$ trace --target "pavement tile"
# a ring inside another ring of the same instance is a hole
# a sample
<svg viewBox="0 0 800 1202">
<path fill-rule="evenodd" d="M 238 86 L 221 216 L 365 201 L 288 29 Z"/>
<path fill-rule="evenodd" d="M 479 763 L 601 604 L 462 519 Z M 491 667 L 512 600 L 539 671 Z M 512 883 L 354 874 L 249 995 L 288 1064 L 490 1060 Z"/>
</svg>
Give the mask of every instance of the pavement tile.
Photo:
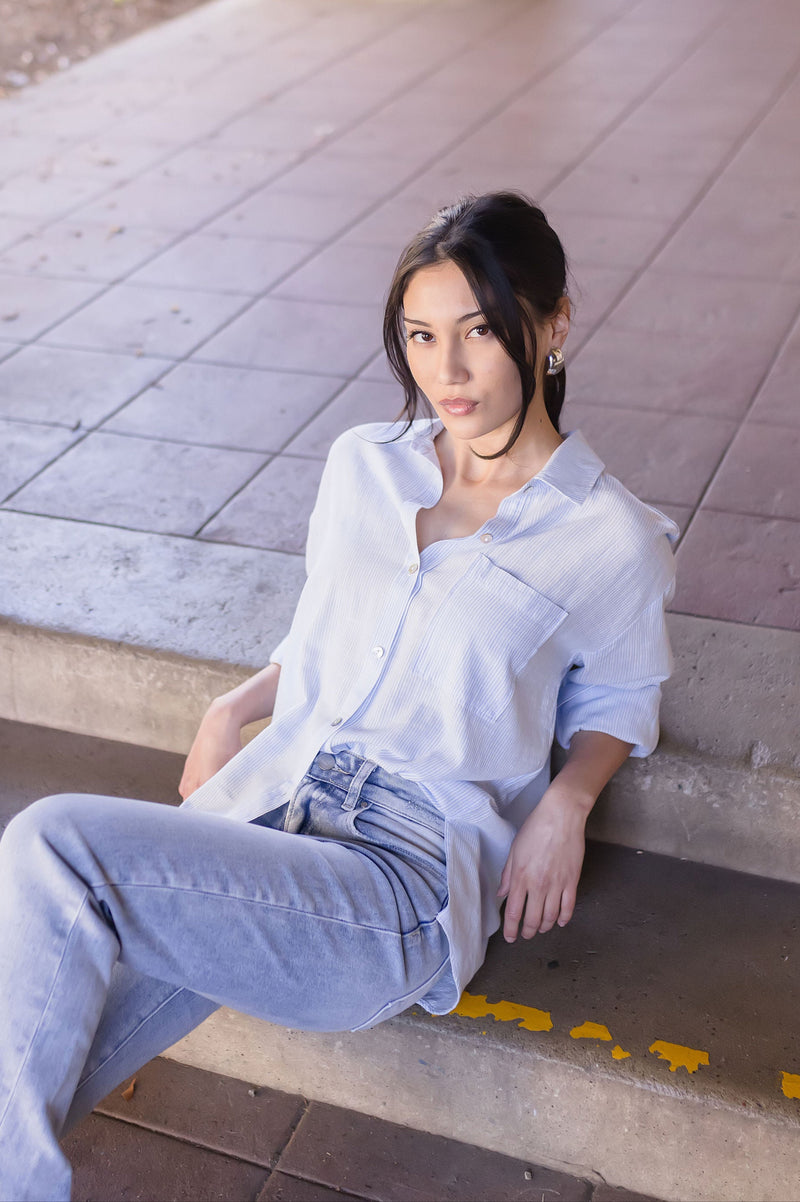
<svg viewBox="0 0 800 1202">
<path fill-rule="evenodd" d="M 602 327 L 569 363 L 567 394 L 571 401 L 595 405 L 615 404 L 624 407 L 734 419 L 741 419 L 746 414 L 774 351 L 773 343 L 743 339 L 737 332 L 718 329 L 700 341 L 688 332 L 670 332 L 651 337 L 606 326 Z M 569 357 L 571 339 L 566 348 Z"/>
<path fill-rule="evenodd" d="M 750 414 L 752 420 L 761 423 L 800 427 L 800 397 L 798 393 L 797 382 L 800 377 L 800 325 L 797 325 L 782 349 L 756 399 Z"/>
<path fill-rule="evenodd" d="M 313 248 L 307 242 L 245 238 L 223 234 L 198 233 L 187 237 L 136 272 L 130 279 L 130 283 L 240 293 L 255 295 L 265 291 L 277 280 L 308 255 Z"/>
<path fill-rule="evenodd" d="M 348 243 L 392 247 L 398 259 L 402 250 L 414 235 L 426 225 L 433 215 L 435 207 L 426 197 L 417 195 L 411 190 L 393 195 L 372 212 L 352 226 L 346 236 Z"/>
<path fill-rule="evenodd" d="M 677 219 L 698 192 L 699 183 L 696 175 L 678 171 L 666 172 L 649 167 L 640 170 L 629 164 L 624 167 L 609 167 L 601 160 L 596 163 L 591 155 L 573 169 L 566 178 L 546 194 L 548 202 L 566 212 L 599 214 L 603 215 Z"/>
<path fill-rule="evenodd" d="M 559 105 L 558 120 L 553 120 L 552 109 L 545 105 L 511 106 L 483 124 L 479 130 L 459 140 L 459 151 L 486 164 L 512 162 L 517 156 L 523 162 L 544 161 L 562 168 L 584 154 L 616 113 L 618 106 L 615 102 L 597 100 L 570 105 L 568 96 L 565 104 Z"/>
<path fill-rule="evenodd" d="M 354 194 L 366 201 L 373 201 L 397 188 L 413 171 L 413 164 L 405 157 L 399 157 L 379 147 L 365 159 L 341 152 L 342 140 L 338 140 L 330 146 L 320 149 L 311 156 L 285 172 L 275 186 L 283 192 L 296 192 L 328 197 L 340 195 L 352 199 Z"/>
<path fill-rule="evenodd" d="M 800 179 L 794 180 L 730 176 L 725 175 L 719 180 L 685 222 L 655 262 L 656 269 L 679 273 L 683 271 L 706 272 L 721 276 L 753 277 L 771 281 L 777 280 L 800 281 Z"/>
<path fill-rule="evenodd" d="M 615 268 L 640 267 L 650 256 L 667 231 L 669 222 L 661 218 L 639 218 L 602 214 L 577 214 L 559 210 L 556 205 L 545 202 L 544 207 L 547 218 L 560 237 L 571 266 L 577 270 L 579 266 L 602 266 Z"/>
<path fill-rule="evenodd" d="M 242 451 L 221 450 L 98 432 L 91 434 L 14 497 L 11 508 L 26 512 L 163 533 L 193 535 L 264 463 L 265 456 Z"/>
<path fill-rule="evenodd" d="M 389 383 L 394 387 L 397 397 L 401 398 L 401 390 L 399 385 L 392 373 L 384 351 L 382 348 L 377 354 L 359 373 L 358 379 L 373 380 L 383 383 Z"/>
<path fill-rule="evenodd" d="M 5 251 L 29 234 L 30 228 L 30 220 L 19 217 L 0 217 L 0 251 Z"/>
<path fill-rule="evenodd" d="M 800 459 L 800 430 L 760 424 L 754 421 L 747 421 L 742 426 L 731 444 L 705 497 L 704 504 L 714 510 L 793 519 L 800 522 L 800 490 L 798 486 L 798 463 Z"/>
<path fill-rule="evenodd" d="M 376 154 L 390 159 L 408 175 L 416 167 L 423 166 L 433 156 L 443 152 L 459 141 L 468 120 L 445 119 L 433 109 L 423 125 L 407 115 L 402 116 L 402 103 L 385 107 L 336 139 L 335 146 L 338 155 L 371 161 Z M 379 178 L 377 171 L 374 178 Z"/>
<path fill-rule="evenodd" d="M 158 179 L 171 180 L 204 188 L 209 185 L 224 185 L 237 187 L 242 191 L 264 185 L 274 176 L 284 171 L 296 158 L 291 152 L 271 150 L 261 146 L 240 149 L 220 146 L 213 140 L 183 149 L 158 166 L 153 173 Z"/>
<path fill-rule="evenodd" d="M 352 1199 L 355 1195 L 342 1193 L 338 1188 L 332 1188 L 275 1171 L 258 1197 L 257 1202 L 338 1202 L 347 1202 L 348 1198 Z"/>
<path fill-rule="evenodd" d="M 305 1101 L 299 1096 L 261 1087 L 252 1091 L 246 1082 L 206 1071 L 165 1058 L 155 1058 L 136 1073 L 133 1096 L 128 1101 L 121 1095 L 132 1079 L 123 1083 L 96 1107 L 96 1112 L 182 1139 L 202 1147 L 266 1167 L 272 1166 L 286 1145 L 305 1108 Z"/>
<path fill-rule="evenodd" d="M 403 405 L 403 394 L 399 383 L 359 378 L 348 385 L 285 449 L 291 453 L 324 459 L 334 439 L 345 430 L 362 423 L 391 421 L 397 417 Z"/>
<path fill-rule="evenodd" d="M 160 251 L 174 239 L 174 232 L 116 225 L 111 222 L 78 221 L 68 218 L 52 224 L 36 234 L 31 234 L 0 256 L 0 271 L 21 273 L 48 277 L 87 278 L 100 281 L 110 281 L 120 278 Z"/>
<path fill-rule="evenodd" d="M 16 216 L 38 221 L 53 220 L 103 192 L 104 184 L 91 176 L 51 173 L 46 169 L 16 175 L 5 183 L 0 191 L 0 217 Z"/>
<path fill-rule="evenodd" d="M 74 1168 L 72 1194 L 73 1202 L 122 1202 L 132 1198 L 180 1202 L 255 1202 L 268 1176 L 267 1169 L 97 1115 L 91 1115 L 70 1133 L 62 1145 Z"/>
<path fill-rule="evenodd" d="M 323 466 L 318 460 L 280 456 L 273 460 L 217 514 L 201 532 L 202 539 L 300 554 L 304 550 L 309 518 L 315 501 Z"/>
<path fill-rule="evenodd" d="M 377 306 L 345 306 L 267 297 L 259 301 L 204 346 L 195 358 L 208 362 L 347 375 L 358 370 L 382 345 L 381 314 Z"/>
<path fill-rule="evenodd" d="M 297 239 L 310 242 L 324 242 L 338 234 L 359 217 L 370 203 L 361 195 L 351 193 L 326 195 L 309 192 L 289 192 L 270 185 L 229 210 L 208 225 L 206 232 L 275 239 Z"/>
<path fill-rule="evenodd" d="M 0 341 L 20 341 L 34 338 L 83 305 L 102 290 L 100 285 L 83 282 L 45 279 L 6 274 L 0 276 Z"/>
<path fill-rule="evenodd" d="M 340 241 L 324 249 L 279 284 L 272 294 L 276 296 L 353 304 L 383 304 L 398 257 L 399 247 L 367 246 Z"/>
<path fill-rule="evenodd" d="M 334 377 L 224 367 L 188 362 L 178 366 L 154 386 L 143 393 L 107 422 L 104 428 L 117 432 L 172 439 L 178 441 L 254 451 L 277 452 L 322 406 L 342 385 L 342 380 Z M 0 387 L 4 375 L 0 367 Z"/>
<path fill-rule="evenodd" d="M 48 334 L 47 341 L 53 345 L 154 355 L 177 359 L 186 355 L 217 330 L 248 302 L 245 296 L 177 288 L 162 288 L 117 284 L 74 317 L 62 322 Z M 56 287 L 88 287 L 83 285 L 40 280 L 29 282 Z"/>
<path fill-rule="evenodd" d="M 62 349 L 36 345 L 23 348 L 0 366 L 0 416 L 63 424 L 72 428 L 93 426 L 141 391 L 170 365 L 171 361 L 99 352 Z"/>
<path fill-rule="evenodd" d="M 162 141 L 128 139 L 103 133 L 80 144 L 72 144 L 48 157 L 44 161 L 58 172 L 78 174 L 82 178 L 96 178 L 98 182 L 111 185 L 135 176 L 138 172 L 148 169 L 168 154 L 170 149 Z"/>
<path fill-rule="evenodd" d="M 246 149 L 255 148 L 298 155 L 312 150 L 336 131 L 336 124 L 327 116 L 320 120 L 308 115 L 296 115 L 285 111 L 275 112 L 270 100 L 266 100 L 246 113 L 233 119 L 215 132 L 210 140 L 219 147 Z"/>
<path fill-rule="evenodd" d="M 638 110 L 605 137 L 602 142 L 592 153 L 593 162 L 611 171 L 632 172 L 637 174 L 656 173 L 661 176 L 675 171 L 695 178 L 699 185 L 714 174 L 730 149 L 732 139 L 728 136 L 697 136 L 687 137 L 685 127 L 676 129 L 652 128 L 648 123 L 637 118 Z"/>
<path fill-rule="evenodd" d="M 789 520 L 715 512 L 702 507 L 695 515 L 683 540 L 677 556 L 677 592 L 671 607 L 674 611 L 744 623 L 800 630 L 800 523 Z"/>
<path fill-rule="evenodd" d="M 240 200 L 244 189 L 240 184 L 210 182 L 199 186 L 190 180 L 166 178 L 158 168 L 117 186 L 100 198 L 78 210 L 73 216 L 78 220 L 90 220 L 125 226 L 144 226 L 183 233 L 209 220 L 224 209 Z"/>
<path fill-rule="evenodd" d="M 537 1202 L 544 1196 L 569 1198 L 570 1202 L 588 1202 L 591 1193 L 588 1183 L 496 1153 L 357 1113 L 312 1101 L 279 1163 L 279 1170 L 383 1202 L 428 1202 L 432 1199 L 457 1202 L 508 1202 L 526 1199 Z"/>
<path fill-rule="evenodd" d="M 794 285 L 749 279 L 723 278 L 705 275 L 669 274 L 650 268 L 636 283 L 611 315 L 608 324 L 610 328 L 628 330 L 650 335 L 671 332 L 691 334 L 701 345 L 707 337 L 716 337 L 720 331 L 746 336 L 750 340 L 763 339 L 773 346 L 792 321 L 800 303 L 800 288 Z"/>
<path fill-rule="evenodd" d="M 562 429 L 580 428 L 611 474 L 619 478 L 635 495 L 644 499 L 681 505 L 694 505 L 699 501 L 736 430 L 735 422 L 689 414 L 678 415 L 580 403 L 567 399 L 561 423 Z"/>
<path fill-rule="evenodd" d="M 570 332 L 570 353 L 574 353 L 578 345 L 587 337 L 625 289 L 632 277 L 634 269 L 583 265 L 571 267 L 568 259 L 568 271 L 567 284 L 572 306 Z"/>
<path fill-rule="evenodd" d="M 459 146 L 448 154 L 438 157 L 436 163 L 416 177 L 407 190 L 424 197 L 429 201 L 429 217 L 440 207 L 452 204 L 462 195 L 509 189 L 517 190 L 534 199 L 547 194 L 547 189 L 558 173 L 558 167 L 538 159 L 522 161 L 518 158 L 505 161 L 480 162 Z"/>
<path fill-rule="evenodd" d="M 0 418 L 0 441 L 4 451 L 0 459 L 0 502 L 4 500 L 51 461 L 64 452 L 77 437 L 75 433 L 58 427 L 34 424 L 26 421 L 11 421 Z"/>
</svg>

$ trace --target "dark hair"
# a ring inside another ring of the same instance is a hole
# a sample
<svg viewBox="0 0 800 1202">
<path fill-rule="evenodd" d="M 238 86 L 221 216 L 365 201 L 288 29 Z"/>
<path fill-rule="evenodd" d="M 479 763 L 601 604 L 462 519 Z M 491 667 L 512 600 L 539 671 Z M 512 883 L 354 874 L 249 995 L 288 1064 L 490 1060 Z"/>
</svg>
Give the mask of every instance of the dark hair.
<svg viewBox="0 0 800 1202">
<path fill-rule="evenodd" d="M 438 211 L 425 228 L 411 241 L 399 259 L 388 294 L 383 325 L 384 343 L 391 370 L 404 388 L 405 404 L 402 413 L 409 426 L 416 414 L 420 393 L 408 365 L 403 319 L 403 299 L 412 276 L 421 268 L 451 260 L 463 273 L 490 328 L 517 366 L 522 388 L 522 407 L 506 447 L 487 458 L 496 458 L 508 452 L 519 436 L 536 389 L 536 334 L 534 322 L 553 316 L 566 292 L 567 265 L 561 242 L 540 208 L 522 194 L 504 191 L 476 196 L 469 195 Z M 544 376 L 544 401 L 548 416 L 557 431 L 565 390 L 565 373 Z"/>
</svg>

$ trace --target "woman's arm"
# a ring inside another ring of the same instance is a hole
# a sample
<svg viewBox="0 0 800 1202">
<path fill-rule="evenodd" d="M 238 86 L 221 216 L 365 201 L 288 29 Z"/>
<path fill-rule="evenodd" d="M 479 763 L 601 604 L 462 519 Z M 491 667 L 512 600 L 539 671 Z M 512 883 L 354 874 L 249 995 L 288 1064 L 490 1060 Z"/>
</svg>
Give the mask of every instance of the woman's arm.
<svg viewBox="0 0 800 1202">
<path fill-rule="evenodd" d="M 254 676 L 212 702 L 203 718 L 187 758 L 179 787 L 179 793 L 184 800 L 218 771 L 241 750 L 241 729 L 250 723 L 270 717 L 273 713 L 281 667 L 276 663 L 271 663 Z"/>
<path fill-rule="evenodd" d="M 498 897 L 506 899 L 503 933 L 507 942 L 513 942 L 521 929 L 523 939 L 550 930 L 555 923 L 563 926 L 572 918 L 585 847 L 585 827 L 588 816 L 601 790 L 629 755 L 634 745 L 602 732 L 579 729 L 572 737 L 566 762 L 516 836 L 503 871 Z"/>
</svg>

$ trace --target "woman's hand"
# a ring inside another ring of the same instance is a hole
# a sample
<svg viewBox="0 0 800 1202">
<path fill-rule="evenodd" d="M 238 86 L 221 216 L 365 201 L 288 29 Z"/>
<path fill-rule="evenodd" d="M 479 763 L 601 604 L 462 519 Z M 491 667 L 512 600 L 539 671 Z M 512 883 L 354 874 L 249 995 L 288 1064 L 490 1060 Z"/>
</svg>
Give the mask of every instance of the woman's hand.
<svg viewBox="0 0 800 1202">
<path fill-rule="evenodd" d="M 515 838 L 502 874 L 498 897 L 506 899 L 503 933 L 505 940 L 512 943 L 521 929 L 522 937 L 527 939 L 549 930 L 557 923 L 562 927 L 572 918 L 585 847 L 585 828 L 589 809 L 558 785 L 557 779 L 548 789 Z"/>
<path fill-rule="evenodd" d="M 203 718 L 187 758 L 179 787 L 180 796 L 185 799 L 208 780 L 241 750 L 241 727 L 230 707 L 222 704 L 218 700 L 211 705 Z"/>
<path fill-rule="evenodd" d="M 235 688 L 213 701 L 202 720 L 186 761 L 178 792 L 184 800 L 224 766 L 241 750 L 241 731 L 248 724 L 271 716 L 274 709 L 280 673 L 280 665 L 273 662 Z"/>
</svg>

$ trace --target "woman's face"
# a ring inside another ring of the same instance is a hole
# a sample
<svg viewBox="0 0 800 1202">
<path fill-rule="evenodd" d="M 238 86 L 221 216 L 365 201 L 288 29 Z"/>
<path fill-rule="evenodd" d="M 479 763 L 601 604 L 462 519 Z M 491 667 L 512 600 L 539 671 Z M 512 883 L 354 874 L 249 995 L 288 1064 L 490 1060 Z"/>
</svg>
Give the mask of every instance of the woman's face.
<svg viewBox="0 0 800 1202">
<path fill-rule="evenodd" d="M 490 330 L 464 273 L 450 260 L 418 270 L 412 277 L 405 292 L 403 303 L 408 364 L 415 381 L 452 437 L 470 441 L 502 430 L 504 442 L 513 427 L 522 403 L 522 390 L 518 369 L 500 342 Z M 538 353 L 541 359 L 543 339 L 537 328 Z"/>
</svg>

